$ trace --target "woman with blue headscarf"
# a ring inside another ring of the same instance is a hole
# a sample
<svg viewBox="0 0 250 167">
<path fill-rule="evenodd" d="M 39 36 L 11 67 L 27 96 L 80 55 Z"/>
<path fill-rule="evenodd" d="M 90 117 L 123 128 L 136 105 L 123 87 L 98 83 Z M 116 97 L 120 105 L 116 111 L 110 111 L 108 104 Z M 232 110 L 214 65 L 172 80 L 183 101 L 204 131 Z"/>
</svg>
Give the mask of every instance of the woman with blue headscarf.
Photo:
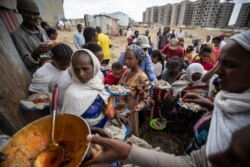
<svg viewBox="0 0 250 167">
<path fill-rule="evenodd" d="M 138 111 L 142 110 L 142 109 L 145 105 L 149 103 L 150 99 L 149 94 L 149 90 L 150 86 L 149 81 L 147 76 L 140 67 L 140 64 L 145 61 L 147 55 L 146 55 L 141 47 L 135 44 L 130 44 L 126 50 L 125 55 L 125 62 L 128 69 L 127 69 L 122 77 L 119 82 L 120 86 L 121 85 L 127 86 L 130 90 L 130 96 L 125 98 L 124 101 L 128 104 L 131 111 L 131 113 L 129 116 L 129 120 L 133 134 L 137 136 L 140 134 L 138 132 L 139 128 L 139 124 Z"/>
</svg>

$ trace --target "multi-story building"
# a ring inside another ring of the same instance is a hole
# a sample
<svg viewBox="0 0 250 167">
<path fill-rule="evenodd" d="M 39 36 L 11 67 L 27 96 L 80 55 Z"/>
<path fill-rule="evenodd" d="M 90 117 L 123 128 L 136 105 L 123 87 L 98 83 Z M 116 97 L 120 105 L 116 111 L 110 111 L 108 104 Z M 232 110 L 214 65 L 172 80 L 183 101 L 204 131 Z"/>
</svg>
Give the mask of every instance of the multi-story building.
<svg viewBox="0 0 250 167">
<path fill-rule="evenodd" d="M 171 15 L 172 9 L 172 5 L 170 4 L 166 4 L 166 5 L 159 7 L 159 12 L 158 19 L 159 23 L 163 24 L 164 25 L 170 25 Z"/>
<path fill-rule="evenodd" d="M 215 27 L 216 25 L 217 14 L 219 10 L 219 4 L 220 0 L 199 0 L 195 2 L 194 3 L 193 14 L 192 18 L 191 25 L 197 26 L 208 27 Z"/>
<path fill-rule="evenodd" d="M 146 8 L 146 11 L 145 22 L 149 23 L 150 20 L 151 10 L 150 8 Z"/>
<path fill-rule="evenodd" d="M 228 2 L 224 2 L 219 4 L 219 10 L 217 14 L 216 24 L 215 27 L 222 28 L 223 28 L 227 27 L 233 11 L 234 7 L 235 4 L 233 3 Z"/>
<path fill-rule="evenodd" d="M 203 8 L 201 18 L 200 26 L 205 27 L 214 27 L 216 26 L 216 22 L 217 16 L 219 10 L 219 6 L 220 0 L 206 0 L 204 5 Z"/>
<path fill-rule="evenodd" d="M 143 22 L 150 23 L 158 23 L 159 21 L 159 19 L 160 7 L 156 6 L 152 7 L 150 7 L 146 9 L 145 14 L 143 11 Z"/>
<path fill-rule="evenodd" d="M 186 1 L 182 1 L 180 4 L 179 17 L 178 25 L 181 26 L 187 26 L 191 25 L 191 21 L 193 12 L 193 2 L 188 1 L 190 0 L 184 0 Z"/>
<path fill-rule="evenodd" d="M 146 11 L 144 11 L 143 14 L 143 19 L 142 20 L 144 23 L 147 22 L 146 19 Z"/>
<path fill-rule="evenodd" d="M 235 27 L 242 28 L 246 27 L 250 28 L 250 3 L 243 3 L 240 10 L 235 26 Z"/>
<path fill-rule="evenodd" d="M 176 3 L 172 5 L 168 4 L 164 6 L 157 6 L 146 9 L 146 13 L 143 14 L 143 20 L 149 23 L 160 23 L 164 25 L 179 26 L 188 26 L 193 25 L 191 26 L 213 27 L 218 27 L 222 28 L 227 27 L 233 11 L 234 7 L 234 3 L 228 2 L 231 0 L 226 0 L 226 2 L 220 3 L 220 0 L 198 0 L 194 2 L 190 2 L 189 0 L 185 0 L 180 3 Z M 250 23 L 250 3 L 244 3 L 242 7 L 239 17 L 236 24 L 237 27 L 248 27 Z"/>
<path fill-rule="evenodd" d="M 179 21 L 179 13 L 180 9 L 179 11 L 180 7 L 180 4 L 178 3 L 176 3 L 172 5 L 171 17 L 170 24 L 172 26 L 176 26 Z"/>
<path fill-rule="evenodd" d="M 205 2 L 205 0 L 198 0 L 194 2 L 193 5 L 193 12 L 191 21 L 191 25 L 196 26 L 200 26 L 202 14 L 203 14 L 203 9 Z"/>
<path fill-rule="evenodd" d="M 159 22 L 158 18 L 159 18 L 160 9 L 159 6 L 155 6 L 154 8 L 153 6 L 153 23 L 158 23 Z"/>
</svg>

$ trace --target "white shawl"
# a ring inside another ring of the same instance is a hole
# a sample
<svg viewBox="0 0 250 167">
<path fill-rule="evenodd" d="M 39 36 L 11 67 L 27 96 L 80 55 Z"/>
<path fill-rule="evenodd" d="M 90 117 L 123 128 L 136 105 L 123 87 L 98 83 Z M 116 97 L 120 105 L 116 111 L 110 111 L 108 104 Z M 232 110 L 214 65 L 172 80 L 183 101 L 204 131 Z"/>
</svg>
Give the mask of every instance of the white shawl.
<svg viewBox="0 0 250 167">
<path fill-rule="evenodd" d="M 249 124 L 250 124 L 250 88 L 242 93 L 231 93 L 223 91 L 220 91 L 217 95 L 214 102 L 215 106 L 212 117 L 207 143 L 206 151 L 206 155 L 209 156 L 210 154 L 219 152 L 224 150 L 227 149 L 231 141 L 232 134 L 237 130 Z"/>
<path fill-rule="evenodd" d="M 98 95 L 103 99 L 106 104 L 110 95 L 105 91 L 104 85 L 102 79 L 98 73 L 100 72 L 100 62 L 92 52 L 86 49 L 82 49 L 75 52 L 74 52 L 71 59 L 74 57 L 75 53 L 82 50 L 83 51 L 87 52 L 90 56 L 93 62 L 94 73 L 94 77 L 87 83 L 82 83 L 76 76 L 74 72 L 72 66 L 72 62 L 71 65 L 71 71 L 73 76 L 72 78 L 72 82 L 68 88 L 65 93 L 63 107 L 63 112 L 67 112 L 80 116 L 89 108 L 94 101 Z"/>
<path fill-rule="evenodd" d="M 194 86 L 205 86 L 206 84 L 201 81 L 201 79 L 197 81 L 193 81 L 192 79 L 192 75 L 195 73 L 202 73 L 200 74 L 204 75 L 205 71 L 202 65 L 198 63 L 193 63 L 189 65 L 186 71 L 186 74 L 185 74 L 180 78 L 181 79 L 176 81 L 172 84 L 172 88 L 173 96 L 177 96 L 182 90 L 186 88 L 191 84 Z"/>
</svg>

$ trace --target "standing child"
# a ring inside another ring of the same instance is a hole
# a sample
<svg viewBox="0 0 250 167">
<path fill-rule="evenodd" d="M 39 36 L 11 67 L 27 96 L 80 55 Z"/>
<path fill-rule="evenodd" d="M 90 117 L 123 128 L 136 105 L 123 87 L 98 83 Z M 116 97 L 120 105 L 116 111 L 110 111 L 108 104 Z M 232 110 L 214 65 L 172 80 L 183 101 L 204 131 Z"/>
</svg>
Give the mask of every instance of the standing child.
<svg viewBox="0 0 250 167">
<path fill-rule="evenodd" d="M 164 68 L 164 62 L 163 57 L 160 51 L 156 50 L 155 49 L 152 53 L 152 57 L 151 55 L 153 68 L 155 74 L 158 80 L 159 79 L 161 78 L 161 74 Z"/>
<path fill-rule="evenodd" d="M 115 62 L 114 63 L 113 62 L 111 66 L 111 70 L 109 70 L 106 74 L 106 75 L 105 79 L 104 84 L 113 85 L 117 85 L 120 79 L 125 71 L 125 67 L 124 69 L 123 67 L 119 62 Z"/>
<path fill-rule="evenodd" d="M 214 44 L 212 55 L 213 55 L 213 61 L 214 65 L 218 60 L 218 56 L 219 57 L 221 51 L 220 47 L 221 39 L 220 37 L 215 37 L 212 39 L 212 43 Z"/>
<path fill-rule="evenodd" d="M 50 39 L 51 40 L 56 40 L 58 35 L 57 30 L 53 28 L 48 28 L 46 31 L 47 35 Z"/>
<path fill-rule="evenodd" d="M 40 93 L 42 94 L 48 92 L 52 93 L 54 87 L 57 82 L 59 89 L 58 106 L 60 111 L 61 108 L 63 103 L 64 94 L 71 81 L 71 76 L 69 72 L 68 67 L 70 66 L 70 62 L 71 56 L 73 52 L 71 48 L 67 45 L 62 43 L 51 49 L 53 62 L 49 63 L 46 63 L 36 71 L 33 75 L 32 81 L 29 87 L 29 91 L 33 94 L 36 93 Z"/>
<path fill-rule="evenodd" d="M 206 45 L 202 45 L 199 53 L 193 60 L 193 63 L 198 63 L 202 64 L 202 65 L 206 71 L 208 71 L 213 68 L 214 64 L 213 66 L 212 48 L 208 46 L 205 44 Z"/>
<path fill-rule="evenodd" d="M 186 49 L 185 53 L 184 60 L 187 66 L 192 63 L 193 59 L 193 54 L 192 54 L 194 49 L 192 45 L 189 45 Z"/>
<path fill-rule="evenodd" d="M 212 69 L 214 65 L 213 64 L 211 56 L 212 54 L 212 48 L 208 46 L 206 46 L 202 48 L 199 54 L 200 58 L 200 62 L 206 71 L 208 71 Z"/>
</svg>

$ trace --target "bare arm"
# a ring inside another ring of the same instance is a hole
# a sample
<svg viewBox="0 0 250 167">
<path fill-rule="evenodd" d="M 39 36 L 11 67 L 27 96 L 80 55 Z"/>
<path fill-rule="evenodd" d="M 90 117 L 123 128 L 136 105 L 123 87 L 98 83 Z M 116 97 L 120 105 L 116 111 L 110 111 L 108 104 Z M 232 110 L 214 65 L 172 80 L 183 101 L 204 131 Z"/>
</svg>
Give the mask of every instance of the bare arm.
<svg viewBox="0 0 250 167">
<path fill-rule="evenodd" d="M 218 64 L 220 63 L 216 63 L 214 67 L 204 75 L 203 74 L 202 81 L 203 82 L 209 84 L 210 79 L 213 77 L 218 67 Z"/>
</svg>

